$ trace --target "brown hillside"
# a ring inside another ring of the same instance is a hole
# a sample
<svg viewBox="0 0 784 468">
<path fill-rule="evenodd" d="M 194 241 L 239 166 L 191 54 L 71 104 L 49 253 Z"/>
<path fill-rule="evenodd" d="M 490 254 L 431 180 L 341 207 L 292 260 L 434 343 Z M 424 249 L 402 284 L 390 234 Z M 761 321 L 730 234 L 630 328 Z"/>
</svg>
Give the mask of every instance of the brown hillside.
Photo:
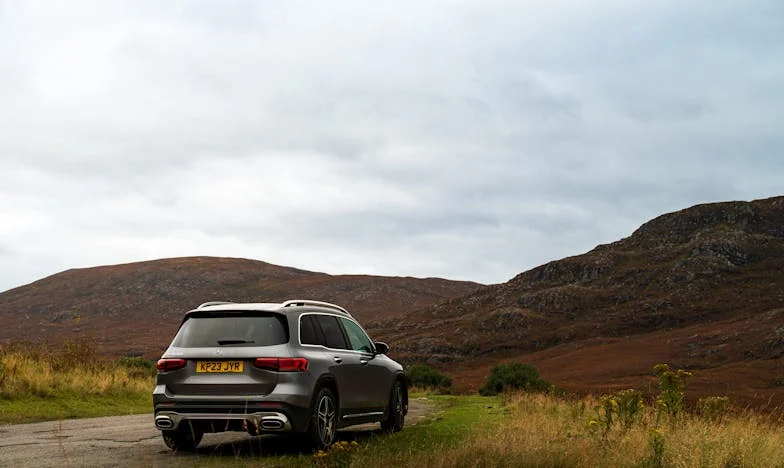
<svg viewBox="0 0 784 468">
<path fill-rule="evenodd" d="M 757 402 L 772 398 L 784 405 L 784 196 L 764 200 L 701 205 L 659 217 L 643 225 L 629 237 L 608 245 L 602 245 L 585 254 L 556 261 L 520 274 L 506 283 L 484 287 L 469 295 L 412 313 L 403 320 L 378 320 L 368 328 L 389 341 L 404 360 L 427 361 L 451 372 L 462 387 L 476 388 L 487 373 L 489 366 L 500 358 L 514 358 L 537 363 L 545 377 L 566 388 L 585 391 L 605 386 L 650 386 L 651 367 L 659 361 L 694 370 L 694 384 L 701 392 L 732 393 L 744 400 Z"/>
<path fill-rule="evenodd" d="M 358 275 L 331 275 L 300 270 L 247 259 L 203 257 L 189 257 L 80 269 L 69 270 L 0 294 L 0 344 L 16 341 L 51 342 L 75 339 L 86 336 L 94 337 L 105 353 L 155 356 L 161 353 L 172 337 L 184 312 L 203 302 L 211 300 L 254 301 L 278 301 L 295 298 L 311 298 L 335 302 L 345 306 L 361 320 L 383 317 L 390 318 L 468 293 L 481 286 L 475 283 L 452 281 L 434 278 L 386 277 Z"/>
<path fill-rule="evenodd" d="M 67 271 L 0 294 L 0 341 L 59 341 L 92 334 L 107 353 L 155 356 L 167 345 L 184 311 L 206 300 L 274 301 L 296 297 L 318 298 L 344 304 L 367 325 L 372 337 L 390 342 L 393 356 L 406 362 L 426 361 L 451 373 L 459 389 L 476 389 L 497 360 L 512 359 L 535 363 L 544 377 L 571 391 L 584 392 L 631 387 L 655 390 L 650 367 L 662 361 L 695 372 L 689 387 L 697 394 L 729 394 L 739 401 L 761 406 L 784 406 L 784 196 L 758 201 L 706 204 L 661 216 L 643 225 L 629 237 L 578 256 L 552 262 L 523 273 L 503 284 L 488 286 L 437 279 L 391 278 L 367 276 L 331 276 L 249 260 L 205 257 L 171 259 Z"/>
</svg>

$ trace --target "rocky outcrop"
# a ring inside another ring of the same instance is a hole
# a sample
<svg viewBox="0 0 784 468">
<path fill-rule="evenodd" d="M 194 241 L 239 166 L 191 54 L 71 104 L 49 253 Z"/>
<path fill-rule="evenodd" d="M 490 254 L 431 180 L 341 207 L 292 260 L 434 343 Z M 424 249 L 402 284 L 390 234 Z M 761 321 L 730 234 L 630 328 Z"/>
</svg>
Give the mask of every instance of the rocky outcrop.
<svg viewBox="0 0 784 468">
<path fill-rule="evenodd" d="M 484 287 L 469 295 L 410 314 L 403 323 L 425 322 L 426 326 L 392 325 L 384 322 L 373 323 L 372 329 L 404 349 L 425 359 L 428 353 L 465 352 L 468 343 L 477 355 L 498 351 L 542 349 L 547 347 L 593 337 L 613 337 L 646 333 L 719 320 L 738 319 L 782 307 L 784 302 L 784 196 L 764 200 L 707 204 L 660 216 L 644 224 L 630 236 L 613 243 L 599 246 L 585 254 L 548 263 L 518 275 L 506 283 Z M 754 356 L 777 356 L 782 345 L 778 330 L 784 327 L 784 319 L 778 319 L 780 323 L 761 339 Z M 410 344 L 438 335 L 444 343 L 451 343 L 454 349 L 419 348 Z M 457 328 L 472 331 L 466 338 L 454 333 Z"/>
</svg>

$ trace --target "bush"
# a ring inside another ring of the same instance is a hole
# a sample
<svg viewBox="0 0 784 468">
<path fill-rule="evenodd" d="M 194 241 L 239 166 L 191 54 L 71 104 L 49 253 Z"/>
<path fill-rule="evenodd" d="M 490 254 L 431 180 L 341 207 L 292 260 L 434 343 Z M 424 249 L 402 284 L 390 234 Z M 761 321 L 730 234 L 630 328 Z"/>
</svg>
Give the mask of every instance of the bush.
<svg viewBox="0 0 784 468">
<path fill-rule="evenodd" d="M 406 374 L 409 386 L 414 386 L 418 387 L 431 388 L 442 390 L 450 389 L 452 385 L 452 379 L 449 377 L 441 373 L 436 369 L 423 364 L 415 364 L 406 370 Z"/>
<path fill-rule="evenodd" d="M 615 398 L 618 404 L 617 410 L 618 414 L 618 418 L 624 429 L 628 430 L 640 417 L 644 409 L 642 393 L 640 391 L 632 389 L 626 389 L 618 392 L 615 396 Z"/>
<path fill-rule="evenodd" d="M 516 363 L 496 364 L 492 369 L 485 384 L 480 389 L 480 394 L 487 396 L 513 390 L 519 390 L 535 392 L 542 392 L 552 390 L 552 384 L 540 378 L 538 371 L 532 366 L 528 364 Z"/>
<path fill-rule="evenodd" d="M 605 395 L 600 398 L 597 408 L 597 417 L 590 424 L 591 426 L 596 425 L 601 425 L 603 429 L 603 434 L 606 438 L 613 426 L 617 421 L 625 431 L 629 430 L 632 426 L 641 416 L 644 409 L 642 394 L 639 390 L 629 389 L 620 391 L 613 395 Z"/>
<path fill-rule="evenodd" d="M 687 379 L 692 375 L 690 372 L 680 369 L 674 371 L 666 364 L 658 364 L 654 366 L 654 371 L 659 379 L 659 383 L 660 393 L 657 399 L 657 405 L 660 414 L 664 413 L 672 416 L 676 416 L 684 410 L 685 398 L 685 384 Z"/>
<path fill-rule="evenodd" d="M 156 363 L 146 359 L 135 357 L 121 357 L 118 361 L 118 365 L 127 369 L 132 376 L 138 376 L 142 377 L 147 376 L 155 376 L 157 373 Z"/>
</svg>

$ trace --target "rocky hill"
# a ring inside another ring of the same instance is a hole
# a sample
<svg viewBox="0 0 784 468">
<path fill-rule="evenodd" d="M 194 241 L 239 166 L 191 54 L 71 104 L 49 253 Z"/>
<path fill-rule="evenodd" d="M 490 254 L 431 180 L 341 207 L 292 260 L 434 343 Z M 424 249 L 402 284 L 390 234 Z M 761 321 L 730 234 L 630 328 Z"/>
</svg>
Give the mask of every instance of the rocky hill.
<svg viewBox="0 0 784 468">
<path fill-rule="evenodd" d="M 488 286 L 437 279 L 394 278 L 367 276 L 333 276 L 242 259 L 193 257 L 67 271 L 0 294 L 0 343 L 23 340 L 51 342 L 91 335 L 105 353 L 156 357 L 168 343 L 184 311 L 206 300 L 274 301 L 297 297 L 318 298 L 346 305 L 367 327 L 372 337 L 390 342 L 393 356 L 405 362 L 425 361 L 452 375 L 459 390 L 477 389 L 495 362 L 511 359 L 534 363 L 543 376 L 569 391 L 592 392 L 628 387 L 656 390 L 650 368 L 660 361 L 695 372 L 689 386 L 698 394 L 729 395 L 739 401 L 761 406 L 784 406 L 784 196 L 762 200 L 699 205 L 653 219 L 623 240 L 598 247 L 584 254 L 549 263 L 520 274 L 506 283 Z"/>
<path fill-rule="evenodd" d="M 211 300 L 252 301 L 278 301 L 295 298 L 316 298 L 344 305 L 361 320 L 383 317 L 389 318 L 469 293 L 478 288 L 480 284 L 432 278 L 388 277 L 357 275 L 331 275 L 300 270 L 247 259 L 203 257 L 189 257 L 80 269 L 69 270 L 0 294 L 0 344 L 14 341 L 55 342 L 90 336 L 96 340 L 100 349 L 106 353 L 155 356 L 160 354 L 172 337 L 184 312 L 203 302 Z"/>
<path fill-rule="evenodd" d="M 784 196 L 757 201 L 708 204 L 666 214 L 643 225 L 628 238 L 596 248 L 584 254 L 549 263 L 522 273 L 505 283 L 483 287 L 468 295 L 412 313 L 405 317 L 372 322 L 370 329 L 390 342 L 404 360 L 432 362 L 466 379 L 465 385 L 476 386 L 490 364 L 500 358 L 515 358 L 535 362 L 547 376 L 570 389 L 592 389 L 602 385 L 652 384 L 646 377 L 655 362 L 667 362 L 696 371 L 695 386 L 716 379 L 706 390 L 728 391 L 734 380 L 743 380 L 745 398 L 777 396 L 784 405 Z"/>
</svg>

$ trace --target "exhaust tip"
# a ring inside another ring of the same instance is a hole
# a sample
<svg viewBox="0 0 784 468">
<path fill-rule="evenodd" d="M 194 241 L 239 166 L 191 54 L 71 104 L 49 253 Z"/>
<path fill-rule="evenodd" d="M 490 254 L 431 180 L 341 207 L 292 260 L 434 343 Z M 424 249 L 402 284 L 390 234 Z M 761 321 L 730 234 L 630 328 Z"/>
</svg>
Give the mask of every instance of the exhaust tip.
<svg viewBox="0 0 784 468">
<path fill-rule="evenodd" d="M 172 428 L 174 424 L 172 420 L 168 417 L 159 417 L 155 419 L 155 424 L 158 429 L 170 429 Z"/>
<path fill-rule="evenodd" d="M 281 430 L 284 426 L 284 422 L 279 419 L 272 419 L 268 419 L 262 420 L 261 424 L 261 428 L 267 430 Z"/>
</svg>

